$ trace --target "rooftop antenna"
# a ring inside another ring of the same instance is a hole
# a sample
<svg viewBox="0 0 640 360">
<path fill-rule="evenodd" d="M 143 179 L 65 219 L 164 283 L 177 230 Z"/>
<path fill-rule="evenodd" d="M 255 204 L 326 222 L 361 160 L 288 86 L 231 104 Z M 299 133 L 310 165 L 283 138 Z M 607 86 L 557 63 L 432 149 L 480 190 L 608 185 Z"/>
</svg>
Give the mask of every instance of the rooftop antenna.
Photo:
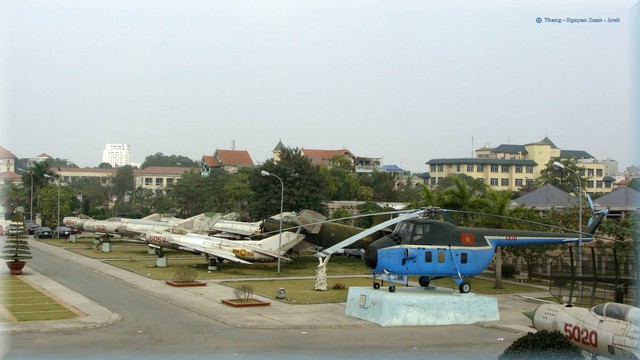
<svg viewBox="0 0 640 360">
<path fill-rule="evenodd" d="M 235 140 L 232 140 L 231 146 L 231 150 L 235 150 Z"/>
</svg>

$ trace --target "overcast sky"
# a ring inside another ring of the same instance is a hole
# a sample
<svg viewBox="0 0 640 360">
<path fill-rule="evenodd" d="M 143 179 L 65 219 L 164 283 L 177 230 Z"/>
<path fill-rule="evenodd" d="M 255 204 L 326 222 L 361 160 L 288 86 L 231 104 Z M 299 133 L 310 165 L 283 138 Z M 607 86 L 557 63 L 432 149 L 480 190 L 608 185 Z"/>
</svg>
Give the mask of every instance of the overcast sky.
<svg viewBox="0 0 640 360">
<path fill-rule="evenodd" d="M 638 91 L 634 41 L 638 43 L 638 22 L 632 30 L 632 12 L 639 13 L 637 1 L 513 1 L 345 0 L 203 1 L 127 0 L 91 1 L 79 0 L 1 0 L 0 92 L 2 125 L 0 144 L 21 158 L 45 154 L 73 161 L 80 166 L 98 166 L 106 143 L 126 143 L 132 146 L 132 161 L 142 162 L 151 153 L 184 155 L 196 160 L 219 149 L 247 149 L 256 164 L 267 160 L 280 139 L 288 147 L 350 150 L 357 156 L 383 157 L 383 164 L 395 164 L 417 173 L 426 170 L 425 162 L 433 158 L 471 157 L 472 150 L 486 145 L 525 144 L 548 137 L 561 149 L 585 150 L 598 159 L 618 159 L 621 169 L 640 162 L 638 143 Z M 566 18 L 604 18 L 604 23 L 569 23 Z M 610 17 L 621 22 L 606 22 Z"/>
</svg>

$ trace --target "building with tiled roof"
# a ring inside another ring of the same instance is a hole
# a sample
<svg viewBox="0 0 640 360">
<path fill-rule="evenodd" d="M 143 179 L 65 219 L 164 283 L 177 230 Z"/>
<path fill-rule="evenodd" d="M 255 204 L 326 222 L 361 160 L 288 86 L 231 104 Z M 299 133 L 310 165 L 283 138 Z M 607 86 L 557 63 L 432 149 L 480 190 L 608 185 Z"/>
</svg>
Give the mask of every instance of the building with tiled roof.
<svg viewBox="0 0 640 360">
<path fill-rule="evenodd" d="M 302 155 L 310 159 L 313 165 L 318 165 L 331 166 L 333 158 L 337 156 L 341 156 L 347 159 L 355 166 L 356 172 L 361 173 L 376 171 L 385 171 L 381 166 L 381 158 L 375 157 L 363 157 L 354 155 L 352 152 L 345 148 L 328 150 L 303 148 L 300 150 Z M 272 152 L 272 157 L 275 162 L 279 161 L 282 150 L 286 148 L 280 140 Z"/>
<path fill-rule="evenodd" d="M 607 167 L 612 164 L 610 160 L 604 162 L 595 160 L 588 152 L 581 150 L 563 150 L 557 147 L 549 138 L 545 138 L 539 142 L 522 145 L 504 144 L 494 148 L 487 146 L 476 150 L 474 158 L 432 159 L 426 163 L 429 168 L 428 185 L 434 187 L 447 176 L 453 174 L 464 174 L 476 179 L 480 179 L 489 186 L 498 190 L 510 190 L 515 191 L 526 185 L 531 185 L 544 169 L 550 160 L 575 159 L 581 169 L 581 173 L 587 180 L 582 189 L 588 192 L 610 192 L 612 188 L 612 182 L 607 180 Z"/>
<path fill-rule="evenodd" d="M 238 169 L 244 167 L 253 167 L 254 163 L 247 150 L 229 150 L 217 149 L 212 156 L 204 155 L 201 160 L 201 172 L 202 176 L 206 176 L 210 173 L 211 169 L 218 168 L 223 168 L 230 173 L 237 173 Z"/>
<path fill-rule="evenodd" d="M 0 173 L 15 172 L 15 161 L 17 158 L 13 153 L 4 147 L 0 146 Z"/>
</svg>

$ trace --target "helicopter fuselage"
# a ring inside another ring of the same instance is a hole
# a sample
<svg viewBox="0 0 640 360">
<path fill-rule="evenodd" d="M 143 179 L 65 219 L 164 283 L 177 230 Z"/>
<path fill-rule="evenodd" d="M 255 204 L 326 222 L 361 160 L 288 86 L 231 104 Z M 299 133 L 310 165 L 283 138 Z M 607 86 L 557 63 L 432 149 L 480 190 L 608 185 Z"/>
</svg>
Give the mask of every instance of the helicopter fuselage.
<svg viewBox="0 0 640 360">
<path fill-rule="evenodd" d="M 458 277 L 473 276 L 482 272 L 492 261 L 496 246 L 548 245 L 579 241 L 573 234 L 536 231 L 472 228 L 461 227 L 442 221 L 430 219 L 411 219 L 399 223 L 393 233 L 374 242 L 366 249 L 363 258 L 366 265 L 375 273 L 390 273 L 398 275 L 419 275 L 426 281 L 443 277 Z M 583 242 L 592 241 L 593 237 L 582 237 Z"/>
</svg>

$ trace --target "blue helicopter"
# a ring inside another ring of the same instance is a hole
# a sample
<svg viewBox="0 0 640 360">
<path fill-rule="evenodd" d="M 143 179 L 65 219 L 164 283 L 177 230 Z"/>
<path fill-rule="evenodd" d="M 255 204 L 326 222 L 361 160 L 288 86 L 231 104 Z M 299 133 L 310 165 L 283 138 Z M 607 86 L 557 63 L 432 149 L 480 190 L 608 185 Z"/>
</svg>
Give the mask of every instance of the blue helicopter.
<svg viewBox="0 0 640 360">
<path fill-rule="evenodd" d="M 593 214 L 585 233 L 576 236 L 569 233 L 516 230 L 476 228 L 457 226 L 448 210 L 431 207 L 412 211 L 354 235 L 318 253 L 319 257 L 326 257 L 370 234 L 396 224 L 392 233 L 377 240 L 366 247 L 363 257 L 365 263 L 372 271 L 375 290 L 381 287 L 378 278 L 392 282 L 407 282 L 407 276 L 419 276 L 419 286 L 428 287 L 431 281 L 442 278 L 452 278 L 461 293 L 468 293 L 472 288 L 466 278 L 480 274 L 490 263 L 493 258 L 496 247 L 561 244 L 593 241 L 593 235 L 608 211 L 604 210 Z M 447 221 L 434 219 L 439 212 Z M 395 292 L 395 287 L 392 283 L 389 287 L 389 292 Z"/>
</svg>

